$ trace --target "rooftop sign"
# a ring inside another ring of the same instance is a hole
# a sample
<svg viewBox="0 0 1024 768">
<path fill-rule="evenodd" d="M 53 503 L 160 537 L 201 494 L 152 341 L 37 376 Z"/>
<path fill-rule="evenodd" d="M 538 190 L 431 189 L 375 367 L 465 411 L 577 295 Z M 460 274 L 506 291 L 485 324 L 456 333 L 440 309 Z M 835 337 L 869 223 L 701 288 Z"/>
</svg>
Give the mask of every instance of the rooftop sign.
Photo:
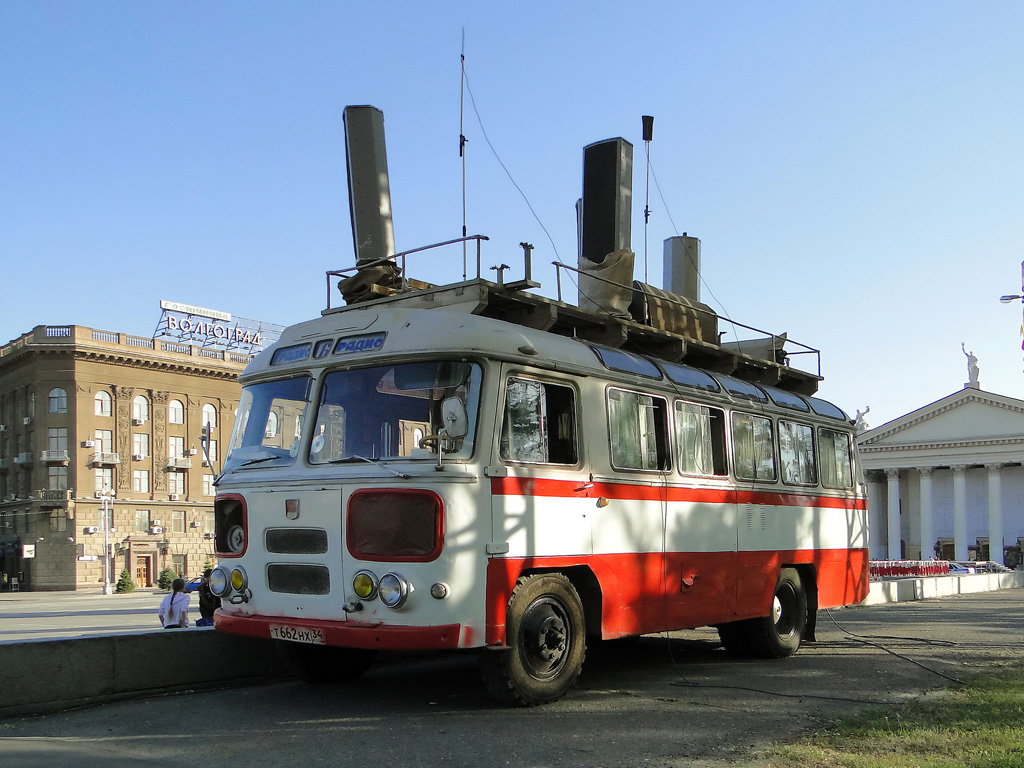
<svg viewBox="0 0 1024 768">
<path fill-rule="evenodd" d="M 222 350 L 235 350 L 253 354 L 278 340 L 283 329 L 283 326 L 238 317 L 228 313 L 185 304 L 160 300 L 161 315 L 153 338 L 169 338 L 176 342 Z"/>
</svg>

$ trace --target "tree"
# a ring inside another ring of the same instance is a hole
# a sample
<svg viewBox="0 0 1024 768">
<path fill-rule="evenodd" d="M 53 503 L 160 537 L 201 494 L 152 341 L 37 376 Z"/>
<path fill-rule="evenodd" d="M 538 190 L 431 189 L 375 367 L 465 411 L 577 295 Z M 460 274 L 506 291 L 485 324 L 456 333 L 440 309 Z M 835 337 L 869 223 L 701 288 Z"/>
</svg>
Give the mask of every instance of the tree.
<svg viewBox="0 0 1024 768">
<path fill-rule="evenodd" d="M 127 568 L 124 568 L 120 574 L 115 589 L 115 593 L 131 593 L 135 588 L 135 584 Z"/>
<path fill-rule="evenodd" d="M 163 590 L 171 590 L 175 578 L 177 578 L 177 574 L 174 569 L 170 567 L 165 567 L 160 573 L 158 579 L 158 587 Z"/>
</svg>

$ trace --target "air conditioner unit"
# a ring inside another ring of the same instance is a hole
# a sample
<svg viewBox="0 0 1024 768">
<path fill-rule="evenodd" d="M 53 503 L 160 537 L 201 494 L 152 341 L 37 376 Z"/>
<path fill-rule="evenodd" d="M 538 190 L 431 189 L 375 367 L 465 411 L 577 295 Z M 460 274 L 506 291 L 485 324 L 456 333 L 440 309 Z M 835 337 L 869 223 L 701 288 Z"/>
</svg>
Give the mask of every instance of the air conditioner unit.
<svg viewBox="0 0 1024 768">
<path fill-rule="evenodd" d="M 95 447 L 95 441 L 93 440 L 86 440 L 81 443 L 82 448 L 91 448 Z"/>
<path fill-rule="evenodd" d="M 7 428 L 6 424 L 0 424 L 0 432 L 4 432 L 8 429 Z"/>
<path fill-rule="evenodd" d="M 144 424 L 145 423 L 145 419 L 139 418 L 133 418 L 132 423 L 135 426 L 140 426 Z"/>
<path fill-rule="evenodd" d="M 152 526 L 150 529 L 150 533 L 153 534 L 161 534 L 165 531 L 162 527 L 158 526 Z"/>
<path fill-rule="evenodd" d="M 198 452 L 196 448 L 192 448 L 188 450 L 187 455 L 192 456 L 197 455 Z"/>
<path fill-rule="evenodd" d="M 94 534 L 98 533 L 99 528 L 96 526 L 88 526 L 83 529 L 84 534 Z"/>
<path fill-rule="evenodd" d="M 210 462 L 205 460 L 202 461 L 202 466 L 205 467 L 210 467 Z"/>
<path fill-rule="evenodd" d="M 169 494 L 169 500 L 173 501 L 177 501 L 181 498 L 179 494 L 171 493 L 173 494 Z"/>
<path fill-rule="evenodd" d="M 207 532 L 208 533 L 204 533 L 203 539 L 213 539 L 215 534 L 211 532 Z"/>
<path fill-rule="evenodd" d="M 104 495 L 102 491 L 96 491 L 94 495 L 96 499 L 97 498 L 102 498 Z"/>
<path fill-rule="evenodd" d="M 23 418 L 23 424 L 27 426 L 32 424 L 33 418 L 34 417 L 28 416 L 27 416 Z"/>
<path fill-rule="evenodd" d="M 197 528 L 201 527 L 201 523 L 198 521 L 191 521 L 189 525 L 190 528 Z"/>
<path fill-rule="evenodd" d="M 162 524 L 162 520 L 156 519 L 158 520 L 151 520 L 151 525 L 156 526 L 161 526 Z"/>
<path fill-rule="evenodd" d="M 141 461 L 145 459 L 146 458 L 144 454 L 133 454 L 133 456 L 132 457 L 134 461 Z"/>
<path fill-rule="evenodd" d="M 0 529 L 8 529 L 13 527 L 13 525 L 11 521 L 3 521 L 1 522 L 0 523 Z"/>
</svg>

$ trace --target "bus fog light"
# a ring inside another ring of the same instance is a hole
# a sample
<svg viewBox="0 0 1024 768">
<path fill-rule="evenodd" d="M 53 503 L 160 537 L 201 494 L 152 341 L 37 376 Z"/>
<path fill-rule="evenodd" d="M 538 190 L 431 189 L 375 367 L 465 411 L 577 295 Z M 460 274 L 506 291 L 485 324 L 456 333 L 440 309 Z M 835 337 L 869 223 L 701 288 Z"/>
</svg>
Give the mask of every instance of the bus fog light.
<svg viewBox="0 0 1024 768">
<path fill-rule="evenodd" d="M 217 597 L 225 597 L 230 590 L 230 577 L 228 571 L 222 567 L 217 567 L 212 571 L 209 582 L 210 591 Z"/>
<path fill-rule="evenodd" d="M 358 597 L 363 600 L 372 600 L 377 596 L 378 586 L 376 577 L 371 571 L 364 570 L 357 572 L 353 578 L 353 590 Z"/>
<path fill-rule="evenodd" d="M 230 579 L 231 588 L 235 591 L 242 592 L 246 589 L 248 582 L 247 575 L 244 569 L 240 566 L 236 566 L 231 572 Z"/>
<path fill-rule="evenodd" d="M 386 573 L 380 580 L 378 587 L 380 599 L 388 608 L 398 608 L 405 604 L 410 591 L 410 585 L 401 575 L 394 573 Z"/>
<path fill-rule="evenodd" d="M 442 582 L 438 582 L 431 586 L 430 591 L 431 596 L 439 600 L 446 598 L 450 593 L 450 589 L 448 585 Z"/>
</svg>

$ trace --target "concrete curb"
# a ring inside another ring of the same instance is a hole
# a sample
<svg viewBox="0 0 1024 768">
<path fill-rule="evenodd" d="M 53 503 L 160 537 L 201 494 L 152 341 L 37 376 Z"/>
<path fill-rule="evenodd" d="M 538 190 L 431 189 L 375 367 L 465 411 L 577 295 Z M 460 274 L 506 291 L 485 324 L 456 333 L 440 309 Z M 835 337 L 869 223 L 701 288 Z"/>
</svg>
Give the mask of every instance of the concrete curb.
<svg viewBox="0 0 1024 768">
<path fill-rule="evenodd" d="M 1014 571 L 1006 573 L 973 574 L 958 576 L 915 577 L 894 579 L 871 583 L 868 597 L 860 605 L 875 605 L 887 603 L 912 601 L 1024 587 L 1024 572 Z"/>
<path fill-rule="evenodd" d="M 288 672 L 273 643 L 227 635 L 206 629 L 185 629 L 132 634 L 5 644 L 0 651 L 4 676 L 0 717 L 35 715 L 139 696 L 184 691 L 196 688 L 258 683 L 286 677 Z"/>
</svg>

